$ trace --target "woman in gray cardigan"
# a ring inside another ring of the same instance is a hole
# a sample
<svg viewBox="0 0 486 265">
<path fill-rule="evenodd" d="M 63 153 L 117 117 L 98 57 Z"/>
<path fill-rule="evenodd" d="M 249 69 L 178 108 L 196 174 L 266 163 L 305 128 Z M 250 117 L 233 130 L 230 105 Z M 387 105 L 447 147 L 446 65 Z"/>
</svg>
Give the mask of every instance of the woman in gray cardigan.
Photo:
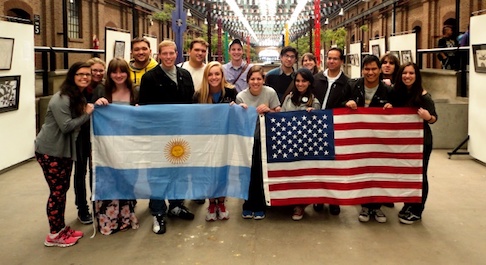
<svg viewBox="0 0 486 265">
<path fill-rule="evenodd" d="M 75 244 L 79 238 L 83 236 L 83 232 L 73 230 L 65 225 L 64 215 L 66 202 L 66 194 L 69 189 L 73 160 L 76 160 L 76 139 L 80 129 L 81 125 L 88 121 L 90 116 L 94 109 L 92 104 L 87 104 L 82 92 L 90 83 L 91 79 L 91 73 L 90 66 L 81 62 L 77 62 L 72 65 L 68 71 L 66 78 L 62 84 L 59 92 L 53 95 L 48 105 L 45 121 L 35 141 L 35 156 L 41 167 L 50 190 L 50 195 L 47 204 L 47 214 L 50 227 L 50 232 L 46 237 L 44 244 L 47 246 L 52 246 L 67 247 Z"/>
</svg>

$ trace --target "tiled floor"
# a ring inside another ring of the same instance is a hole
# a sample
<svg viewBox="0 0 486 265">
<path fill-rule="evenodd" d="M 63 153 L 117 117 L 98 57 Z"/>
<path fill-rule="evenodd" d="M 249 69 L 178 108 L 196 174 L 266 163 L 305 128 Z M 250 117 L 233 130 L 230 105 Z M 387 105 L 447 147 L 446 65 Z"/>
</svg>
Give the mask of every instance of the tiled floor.
<svg viewBox="0 0 486 265">
<path fill-rule="evenodd" d="M 207 204 L 203 206 L 189 202 L 185 203 L 196 215 L 196 220 L 190 221 L 169 219 L 167 234 L 157 235 L 151 232 L 152 221 L 146 200 L 138 200 L 137 215 L 141 223 L 139 230 L 132 230 L 108 236 L 98 234 L 93 238 L 89 237 L 93 230 L 92 226 L 83 226 L 76 219 L 73 190 L 69 190 L 66 221 L 69 225 L 88 234 L 74 246 L 65 249 L 43 247 L 43 240 L 49 230 L 45 211 L 48 189 L 37 161 L 32 160 L 0 175 L 0 199 L 3 203 L 0 218 L 0 264 L 214 264 L 248 265 L 259 264 L 298 265 L 311 264 L 486 264 L 486 167 L 468 156 L 456 156 L 449 160 L 445 150 L 434 150 L 429 169 L 430 193 L 422 221 L 410 226 L 398 224 L 397 213 L 402 204 L 397 204 L 395 208 L 384 208 L 389 222 L 380 224 L 371 219 L 369 223 L 360 223 L 357 218 L 359 207 L 349 206 L 343 207 L 340 216 L 331 216 L 328 212 L 318 213 L 308 206 L 304 219 L 297 222 L 291 220 L 291 208 L 273 208 L 268 211 L 266 219 L 260 221 L 244 220 L 240 217 L 242 201 L 235 199 L 229 199 L 230 220 L 209 223 L 204 220 Z"/>
</svg>

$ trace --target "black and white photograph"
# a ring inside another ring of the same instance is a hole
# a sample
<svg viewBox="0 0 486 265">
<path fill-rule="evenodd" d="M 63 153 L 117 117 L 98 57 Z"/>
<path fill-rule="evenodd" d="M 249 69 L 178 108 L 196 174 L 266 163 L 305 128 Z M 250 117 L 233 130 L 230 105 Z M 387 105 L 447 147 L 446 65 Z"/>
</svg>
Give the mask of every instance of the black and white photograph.
<svg viewBox="0 0 486 265">
<path fill-rule="evenodd" d="M 474 64 L 475 68 L 475 72 L 482 73 L 486 73 L 486 44 L 480 44 L 478 45 L 472 45 L 473 51 Z"/>
<path fill-rule="evenodd" d="M 8 38 L 0 37 L 0 70 L 10 70 L 11 68 L 13 54 L 14 44 L 14 39 L 12 38 Z"/>
<path fill-rule="evenodd" d="M 119 57 L 124 58 L 125 52 L 125 42 L 123 41 L 115 41 L 114 54 L 114 58 L 118 58 Z"/>
<path fill-rule="evenodd" d="M 360 65 L 360 56 L 358 54 L 354 54 L 354 65 L 359 67 Z"/>
<path fill-rule="evenodd" d="M 411 50 L 405 50 L 401 51 L 401 64 L 405 64 L 409 62 L 413 62 L 412 57 Z"/>
<path fill-rule="evenodd" d="M 19 106 L 19 98 L 20 80 L 20 76 L 5 76 L 0 78 L 0 113 L 15 110 L 17 110 Z"/>
<path fill-rule="evenodd" d="M 372 45 L 372 55 L 374 55 L 379 58 L 380 58 L 380 46 L 378 45 Z"/>
<path fill-rule="evenodd" d="M 393 55 L 398 59 L 400 60 L 401 59 L 400 56 L 400 52 L 398 51 L 391 51 L 389 52 L 392 56 Z"/>
</svg>

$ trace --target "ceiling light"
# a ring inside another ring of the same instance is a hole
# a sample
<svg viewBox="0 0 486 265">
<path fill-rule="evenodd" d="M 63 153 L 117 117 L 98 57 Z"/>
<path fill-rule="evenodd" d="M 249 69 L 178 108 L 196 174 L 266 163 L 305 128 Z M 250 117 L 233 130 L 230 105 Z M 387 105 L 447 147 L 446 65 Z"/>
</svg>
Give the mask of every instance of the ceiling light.
<svg viewBox="0 0 486 265">
<path fill-rule="evenodd" d="M 192 14 L 189 8 L 187 11 L 187 17 L 191 17 L 192 15 Z"/>
<path fill-rule="evenodd" d="M 343 8 L 341 8 L 339 14 L 339 16 L 344 16 L 344 12 Z"/>
<path fill-rule="evenodd" d="M 329 23 L 329 19 L 327 17 L 324 23 L 326 25 L 330 24 Z"/>
</svg>

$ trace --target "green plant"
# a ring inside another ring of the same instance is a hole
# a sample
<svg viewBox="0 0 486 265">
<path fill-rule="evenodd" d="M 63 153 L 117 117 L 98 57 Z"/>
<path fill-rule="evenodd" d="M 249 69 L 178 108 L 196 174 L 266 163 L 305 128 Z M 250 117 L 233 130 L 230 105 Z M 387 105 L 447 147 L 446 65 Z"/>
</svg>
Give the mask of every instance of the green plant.
<svg viewBox="0 0 486 265">
<path fill-rule="evenodd" d="M 172 11 L 175 10 L 175 6 L 171 4 L 165 3 L 163 5 L 163 10 L 159 12 L 157 12 L 152 15 L 153 19 L 158 20 L 163 22 L 167 22 L 171 20 L 172 18 Z"/>
<path fill-rule="evenodd" d="M 369 29 L 368 25 L 362 25 L 361 27 L 360 25 L 360 30 L 364 31 L 362 32 L 367 32 Z"/>
<path fill-rule="evenodd" d="M 321 32 L 321 41 L 323 41 L 325 47 L 329 47 L 333 45 L 333 44 L 342 49 L 345 47 L 346 41 L 347 32 L 345 28 L 343 27 L 333 30 L 329 29 L 323 32 Z"/>
</svg>

